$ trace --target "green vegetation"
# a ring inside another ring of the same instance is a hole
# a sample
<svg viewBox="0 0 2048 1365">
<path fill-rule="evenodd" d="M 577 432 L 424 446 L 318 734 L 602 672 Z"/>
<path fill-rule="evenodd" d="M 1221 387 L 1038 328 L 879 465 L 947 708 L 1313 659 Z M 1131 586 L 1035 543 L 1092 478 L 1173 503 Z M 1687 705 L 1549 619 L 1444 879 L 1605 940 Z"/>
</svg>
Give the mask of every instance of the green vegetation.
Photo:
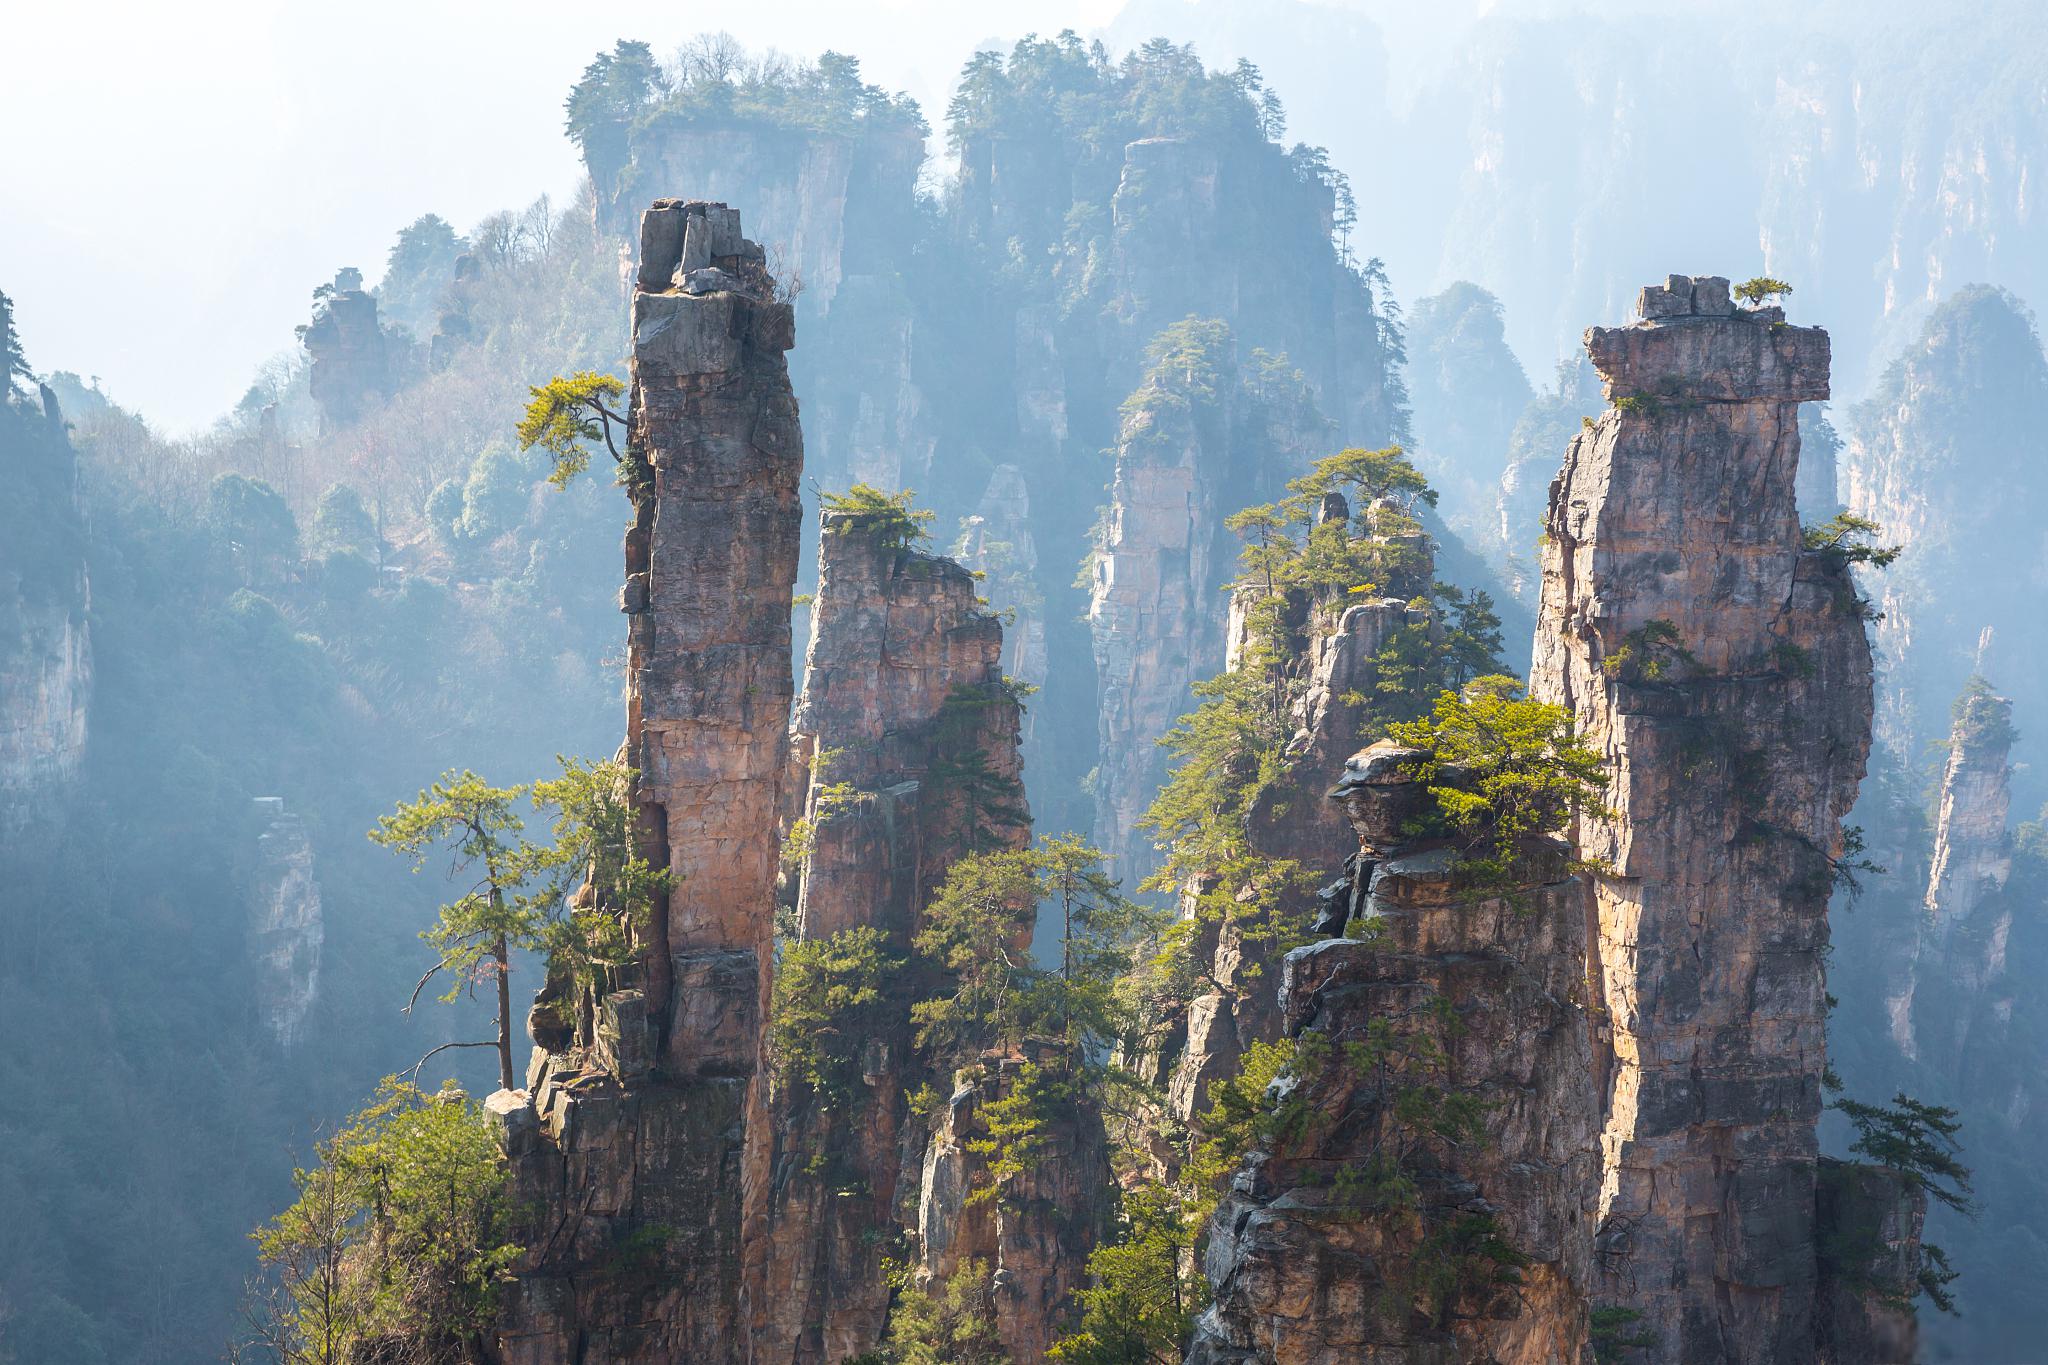
<svg viewBox="0 0 2048 1365">
<path fill-rule="evenodd" d="M 1080 1315 L 1075 1331 L 1056 1340 L 1048 1357 L 1065 1365 L 1177 1365 L 1198 1313 L 1208 1300 L 1206 1280 L 1195 1266 L 1194 1254 L 1201 1226 L 1174 1188 L 1146 1183 L 1122 1195 L 1118 1225 L 1111 1238 L 1092 1252 L 1088 1262 L 1089 1285 L 1076 1294 Z"/>
<path fill-rule="evenodd" d="M 480 1334 L 494 1321 L 499 1291 L 521 1249 L 512 1241 L 507 1173 L 490 1119 L 458 1089 L 433 1094 L 388 1077 L 375 1099 L 316 1149 L 316 1164 L 294 1172 L 297 1200 L 254 1234 L 266 1275 L 256 1288 L 250 1311 L 251 1347 L 297 1365 L 348 1365 L 404 1346 L 426 1352 L 422 1359 L 467 1359 L 481 1349 Z"/>
<path fill-rule="evenodd" d="M 1734 286 L 1731 291 L 1734 297 L 1753 307 L 1761 306 L 1767 302 L 1789 296 L 1793 291 L 1793 287 L 1784 281 L 1768 276 L 1758 276 Z"/>
<path fill-rule="evenodd" d="M 1805 527 L 1802 534 L 1803 546 L 1807 551 L 1820 553 L 1835 563 L 1865 565 L 1875 568 L 1889 567 L 1898 557 L 1902 548 L 1897 546 L 1886 547 L 1877 543 L 1883 529 L 1875 522 L 1845 511 L 1818 525 Z"/>
<path fill-rule="evenodd" d="M 784 947 L 776 963 L 767 1039 L 780 1085 L 800 1084 L 824 1106 L 837 1107 L 853 1103 L 862 1094 L 862 1046 L 879 1035 L 901 1011 L 893 997 L 905 959 L 888 955 L 886 934 L 866 925 L 846 929 L 821 940 L 797 940 Z"/>
<path fill-rule="evenodd" d="M 1518 679 L 1496 676 L 1478 679 L 1461 691 L 1440 694 L 1428 719 L 1389 727 L 1389 738 L 1427 754 L 1414 765 L 1415 778 L 1426 784 L 1435 806 L 1429 830 L 1450 836 L 1459 850 L 1461 873 L 1475 887 L 1495 891 L 1513 884 L 1522 840 L 1560 828 L 1574 815 L 1598 809 L 1605 783 L 1600 756 L 1577 741 L 1568 712 L 1559 706 L 1524 699 Z"/>
<path fill-rule="evenodd" d="M 885 493 L 863 482 L 856 482 L 845 493 L 825 492 L 821 494 L 822 510 L 836 519 L 827 525 L 834 534 L 871 536 L 885 549 L 900 550 L 921 548 L 929 539 L 929 527 L 936 514 L 913 506 L 914 492 L 906 489 L 893 494 Z"/>
<path fill-rule="evenodd" d="M 1591 1309 L 1591 1337 L 1596 1365 L 1619 1365 L 1629 1351 L 1658 1344 L 1654 1334 L 1635 1328 L 1645 1315 L 1640 1310 L 1612 1306 Z"/>
<path fill-rule="evenodd" d="M 539 447 L 551 456 L 554 464 L 547 480 L 560 489 L 588 468 L 592 444 L 601 440 L 626 481 L 633 468 L 613 438 L 613 426 L 617 426 L 623 439 L 627 426 L 625 416 L 611 407 L 625 392 L 624 381 L 591 370 L 550 379 L 546 384 L 530 388 L 531 399 L 516 427 L 521 451 Z"/>
<path fill-rule="evenodd" d="M 1625 633 L 1620 645 L 1602 660 L 1602 670 L 1609 677 L 1633 683 L 1654 683 L 1674 680 L 1669 676 L 1676 670 L 1697 668 L 1697 659 L 1684 645 L 1679 629 L 1669 620 L 1653 619 L 1636 630 Z M 1785 646 L 1796 651 L 1797 646 Z"/>
<path fill-rule="evenodd" d="M 1011 1365 L 996 1330 L 992 1275 L 986 1263 L 969 1260 L 944 1281 L 923 1287 L 904 1285 L 890 1316 L 889 1330 L 880 1352 L 857 1358 L 848 1365 L 984 1365 Z"/>
<path fill-rule="evenodd" d="M 452 981 L 444 1002 L 487 985 L 496 996 L 494 1041 L 445 1043 L 422 1056 L 412 1073 L 438 1052 L 454 1048 L 495 1047 L 502 1087 L 515 1088 L 509 979 L 513 949 L 546 953 L 550 974 L 591 984 L 601 972 L 623 966 L 632 927 L 641 924 L 667 888 L 669 872 L 652 868 L 632 849 L 630 813 L 623 794 L 631 773 L 615 764 L 562 759 L 563 777 L 530 785 L 494 788 L 472 772 L 449 773 L 379 822 L 369 839 L 413 859 L 416 872 L 437 849 L 450 853 L 449 877 L 472 879 L 461 895 L 442 906 L 436 924 L 421 935 L 440 956 L 415 987 L 407 1011 L 431 979 L 446 972 Z M 525 838 L 517 804 L 530 796 L 534 808 L 557 808 L 554 845 L 537 844 Z M 594 876 L 591 907 L 571 907 L 568 885 L 588 871 Z"/>
</svg>

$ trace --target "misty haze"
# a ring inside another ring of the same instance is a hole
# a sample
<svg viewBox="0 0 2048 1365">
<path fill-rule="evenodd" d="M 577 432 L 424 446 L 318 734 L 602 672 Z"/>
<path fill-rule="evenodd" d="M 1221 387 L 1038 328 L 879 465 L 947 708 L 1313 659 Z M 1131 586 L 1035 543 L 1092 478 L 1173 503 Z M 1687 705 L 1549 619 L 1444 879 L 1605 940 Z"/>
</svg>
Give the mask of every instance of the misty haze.
<svg viewBox="0 0 2048 1365">
<path fill-rule="evenodd" d="M 2048 363 L 2033 310 L 2048 298 L 2048 11 L 2020 1 L 1026 0 L 1007 6 L 769 0 L 748 8 L 221 4 L 194 11 L 93 0 L 8 17 L 0 272 L 0 1365 L 1337 1365 L 1843 1365 L 2048 1361 L 2048 783 L 2034 737 L 2048 730 Z"/>
</svg>

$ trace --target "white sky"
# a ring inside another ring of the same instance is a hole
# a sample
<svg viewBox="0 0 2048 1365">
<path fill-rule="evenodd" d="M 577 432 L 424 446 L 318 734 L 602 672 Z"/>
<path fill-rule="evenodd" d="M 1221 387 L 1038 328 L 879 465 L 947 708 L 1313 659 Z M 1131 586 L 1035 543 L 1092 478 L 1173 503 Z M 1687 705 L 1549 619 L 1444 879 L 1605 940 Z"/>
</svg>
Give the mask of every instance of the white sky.
<svg viewBox="0 0 2048 1365">
<path fill-rule="evenodd" d="M 110 394 L 174 432 L 202 425 L 233 405 L 263 359 L 291 346 L 314 286 L 349 264 L 376 281 L 395 230 L 424 212 L 437 212 L 463 230 L 490 211 L 572 193 L 581 168 L 561 128 L 561 101 L 592 55 L 624 36 L 645 39 L 663 53 L 698 31 L 722 27 L 748 45 L 808 56 L 829 47 L 861 57 L 868 80 L 916 95 L 936 124 L 958 69 L 976 46 L 1036 32 L 1101 30 L 1128 8 L 1124 0 L 750 0 L 714 6 L 620 0 L 204 0 L 69 0 L 59 5 L 0 0 L 0 290 L 11 294 L 31 365 L 100 376 Z M 1365 11 L 1396 29 L 1434 25 L 1438 39 L 1487 0 L 1444 0 L 1420 20 L 1408 0 L 1132 0 L 1124 21 L 1198 42 L 1212 67 L 1236 59 L 1225 45 L 1313 46 L 1288 20 L 1310 5 Z M 1293 134 L 1343 150 L 1337 113 L 1292 107 Z M 1280 87 L 1287 56 L 1254 51 Z"/>
</svg>

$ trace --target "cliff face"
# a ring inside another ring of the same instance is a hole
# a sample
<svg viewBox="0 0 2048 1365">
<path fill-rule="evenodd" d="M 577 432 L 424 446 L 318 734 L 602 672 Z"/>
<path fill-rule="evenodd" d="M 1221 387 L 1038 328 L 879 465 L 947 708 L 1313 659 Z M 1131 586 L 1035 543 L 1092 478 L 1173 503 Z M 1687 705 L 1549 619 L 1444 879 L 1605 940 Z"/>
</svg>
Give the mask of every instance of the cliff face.
<svg viewBox="0 0 2048 1365">
<path fill-rule="evenodd" d="M 0 384 L 0 466 L 13 490 L 0 514 L 0 830 L 20 825 L 75 781 L 85 750 L 94 671 L 89 622 L 91 591 L 76 457 L 54 395 L 45 387 L 33 398 Z M 12 341 L 11 321 L 0 301 L 0 321 Z"/>
<path fill-rule="evenodd" d="M 1534 604 L 1540 579 L 1537 563 L 1551 484 L 1558 471 L 1558 454 L 1603 406 L 1596 378 L 1590 366 L 1581 359 L 1559 362 L 1554 390 L 1534 397 L 1517 420 L 1511 435 L 1495 501 L 1496 524 L 1492 550 L 1504 568 L 1503 580 L 1520 602 Z"/>
<path fill-rule="evenodd" d="M 795 767 L 809 843 L 797 872 L 794 902 L 798 937 L 814 941 L 866 925 L 883 931 L 888 955 L 907 958 L 924 903 L 959 854 L 984 844 L 1017 847 L 1030 837 L 1021 801 L 1018 704 L 1002 687 L 1003 630 L 977 602 L 977 582 L 956 562 L 892 546 L 848 514 L 827 512 L 821 537 L 820 576 L 802 696 L 793 725 Z M 883 1260 L 901 1254 L 906 1220 L 929 1228 L 927 1245 L 955 1241 L 954 1213 L 931 1207 L 932 1191 L 918 1187 L 926 1122 L 908 1113 L 905 1092 L 930 1077 L 913 1046 L 915 1030 L 904 999 L 888 1002 L 888 1024 L 862 1041 L 862 1093 L 850 1104 L 834 1105 L 800 1084 L 779 1080 L 772 1101 L 772 1151 L 758 1246 L 749 1247 L 748 1298 L 755 1361 L 835 1364 L 875 1347 L 883 1334 L 891 1295 Z M 1001 820 L 987 819 L 976 796 L 986 787 L 1015 791 Z"/>
<path fill-rule="evenodd" d="M 1163 761 L 1154 744 L 1190 706 L 1192 684 L 1215 672 L 1224 652 L 1214 598 L 1222 507 L 1219 492 L 1229 479 L 1231 411 L 1214 401 L 1215 373 L 1199 388 L 1163 371 L 1133 398 L 1120 431 L 1110 510 L 1096 551 L 1089 611 L 1099 695 L 1099 763 L 1095 780 L 1095 839 L 1126 886 L 1136 886 L 1157 866 L 1157 855 L 1137 826 L 1164 776 Z"/>
<path fill-rule="evenodd" d="M 974 1265 L 989 1273 L 994 1327 L 1010 1361 L 1041 1361 L 1073 1312 L 1072 1294 L 1088 1285 L 1087 1258 L 1103 1236 L 1106 1199 L 1113 1177 L 1102 1112 L 1085 1097 L 1062 1109 L 1045 1128 L 1029 1170 L 1009 1182 L 997 1198 L 970 1205 L 970 1193 L 988 1181 L 988 1156 L 973 1149 L 991 1136 L 982 1115 L 985 1107 L 1013 1094 L 1027 1063 L 1054 1062 L 1051 1050 L 1040 1056 L 986 1056 L 978 1067 L 963 1071 L 936 1118 L 923 1153 L 918 1228 L 921 1251 L 920 1278 L 926 1282 L 945 1280 Z"/>
<path fill-rule="evenodd" d="M 640 947 L 641 981 L 598 1000 L 590 1033 L 537 1049 L 527 1091 L 495 1095 L 520 1195 L 543 1210 L 528 1259 L 508 1298 L 500 1351 L 509 1362 L 741 1360 L 742 1188 L 758 1196 L 766 1176 L 765 1083 L 756 1075 L 773 931 L 779 817 L 792 691 L 789 615 L 802 517 L 796 488 L 804 451 L 783 354 L 794 341 L 790 306 L 775 300 L 760 247 L 741 238 L 737 213 L 723 206 L 660 200 L 644 215 L 634 308 L 630 450 L 646 467 L 627 541 L 623 606 L 629 615 L 626 759 L 636 770 L 643 847 L 676 878 L 664 913 L 657 913 Z"/>
<path fill-rule="evenodd" d="M 362 289 L 360 272 L 345 268 L 318 299 L 311 323 L 298 331 L 310 361 L 308 379 L 311 395 L 320 408 L 323 432 L 334 432 L 349 426 L 396 390 L 391 341 L 380 324 L 376 298 Z"/>
<path fill-rule="evenodd" d="M 1329 773 L 1339 770 L 1366 722 L 1366 703 L 1381 683 L 1379 657 L 1403 628 L 1440 629 L 1434 611 L 1413 601 L 1427 591 L 1434 572 L 1429 537 L 1408 532 L 1400 538 L 1413 557 L 1408 573 L 1385 587 L 1390 595 L 1341 605 L 1315 602 L 1305 590 L 1291 592 L 1284 611 L 1299 652 L 1276 663 L 1291 697 L 1285 773 L 1254 802 L 1248 821 L 1249 846 L 1261 858 L 1290 862 L 1312 871 L 1340 862 L 1352 840 L 1341 812 L 1324 798 Z M 1223 923 L 1204 935 L 1196 947 L 1206 979 L 1215 985 L 1195 998 L 1163 1040 L 1169 1114 L 1180 1123 L 1192 1122 L 1206 1106 L 1210 1084 L 1234 1074 L 1247 1047 L 1281 1037 L 1280 968 L 1288 944 L 1248 940 L 1237 923 Z M 1227 667 L 1233 672 L 1245 667 L 1257 588 L 1245 588 L 1234 595 L 1228 625 Z M 1316 913 L 1316 897 L 1304 888 L 1290 887 L 1281 892 L 1277 915 L 1283 922 L 1304 923 Z M 1341 494 L 1327 494 L 1318 516 L 1350 527 L 1350 512 Z M 1201 887 L 1184 890 L 1181 912 L 1192 919 Z M 1327 898 L 1323 904 L 1326 931 L 1342 931 Z M 1376 509 L 1367 509 L 1363 520 L 1370 536 Z"/>
<path fill-rule="evenodd" d="M 1871 654 L 1844 562 L 1803 548 L 1795 503 L 1799 403 L 1827 397 L 1829 345 L 1824 331 L 1785 326 L 1777 309 L 1735 310 L 1723 279 L 1675 277 L 1642 291 L 1638 324 L 1587 332 L 1587 347 L 1614 406 L 1573 441 L 1551 497 L 1532 695 L 1567 707 L 1584 739 L 1610 762 L 1609 814 L 1580 820 L 1579 853 L 1597 861 L 1598 970 L 1612 1034 L 1596 1247 L 1599 1301 L 1640 1311 L 1660 1361 L 1801 1359 L 1813 1348 L 1816 1274 L 1815 1173 L 1824 1045 L 1824 957 L 1832 866 L 1869 747 Z"/>
<path fill-rule="evenodd" d="M 1475 901 L 1457 885 L 1446 850 L 1411 845 L 1400 828 L 1422 800 L 1403 767 L 1421 756 L 1384 741 L 1354 756 L 1336 789 L 1361 843 L 1333 890 L 1359 931 L 1289 952 L 1280 995 L 1285 1033 L 1296 1041 L 1296 1066 L 1281 1104 L 1293 1114 L 1266 1151 L 1254 1152 L 1212 1221 L 1206 1266 L 1215 1301 L 1198 1326 L 1189 1362 L 1263 1361 L 1286 1365 L 1354 1359 L 1540 1362 L 1591 1361 L 1588 1307 L 1597 1114 L 1584 965 L 1590 888 L 1566 872 L 1561 844 L 1531 845 L 1524 860 L 1529 881 L 1512 894 Z M 1431 1095 L 1479 1104 L 1481 1130 L 1444 1141 L 1427 1113 Z"/>
<path fill-rule="evenodd" d="M 1415 303 L 1407 318 L 1408 387 L 1413 407 L 1417 463 L 1443 497 L 1442 510 L 1449 524 L 1475 544 L 1485 547 L 1494 537 L 1497 486 L 1516 426 L 1535 396 L 1518 361 L 1506 344 L 1500 300 L 1483 288 L 1461 281 Z M 1552 464 L 1559 440 L 1544 451 Z"/>
<path fill-rule="evenodd" d="M 2005 291 L 1972 285 L 1945 301 L 1884 374 L 1871 398 L 1849 410 L 1843 426 L 1841 497 L 1849 510 L 1881 524 L 1886 543 L 1901 546 L 1901 558 L 1870 585 L 1883 616 L 1876 626 L 1876 645 L 1886 665 L 1880 684 L 1879 736 L 1899 767 L 1913 768 L 1928 745 L 1946 737 L 1942 707 L 1977 666 L 1979 637 L 1987 626 L 1997 633 L 1999 672 L 2016 684 L 2015 697 L 2024 713 L 2048 704 L 2048 694 L 2031 683 L 2048 665 L 2048 648 L 2034 625 L 2048 572 L 2048 548 L 2041 529 L 2048 514 L 2048 485 L 2036 475 L 2037 462 L 2014 454 L 2038 448 L 2039 433 L 2048 425 L 2048 363 L 2026 307 Z"/>
<path fill-rule="evenodd" d="M 257 974 L 255 986 L 258 1007 L 273 1037 L 286 1048 L 300 1041 L 307 1014 L 318 997 L 325 930 L 322 898 L 316 874 L 312 847 L 300 816 L 285 810 L 281 798 L 257 798 L 256 813 L 265 825 L 257 840 L 256 859 L 249 892 L 250 929 Z"/>
<path fill-rule="evenodd" d="M 1157 742 L 1192 705 L 1192 686 L 1218 672 L 1227 661 L 1227 597 L 1215 585 L 1227 575 L 1237 542 L 1222 528 L 1226 515 L 1247 503 L 1278 494 L 1287 475 L 1307 465 L 1328 427 L 1285 360 L 1258 354 L 1240 367 L 1229 327 L 1189 317 L 1153 339 L 1150 373 L 1123 406 L 1110 504 L 1093 548 L 1089 614 L 1099 698 L 1099 766 L 1094 778 L 1095 839 L 1126 886 L 1134 887 L 1159 866 L 1159 855 L 1139 825 L 1166 772 Z"/>
</svg>

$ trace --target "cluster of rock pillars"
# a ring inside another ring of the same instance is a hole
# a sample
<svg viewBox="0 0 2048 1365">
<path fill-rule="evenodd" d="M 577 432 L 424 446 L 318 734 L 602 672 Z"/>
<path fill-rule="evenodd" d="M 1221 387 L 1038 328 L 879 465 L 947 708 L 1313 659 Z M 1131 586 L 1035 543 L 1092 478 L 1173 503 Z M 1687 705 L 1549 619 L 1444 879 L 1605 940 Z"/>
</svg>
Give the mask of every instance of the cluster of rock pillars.
<svg viewBox="0 0 2048 1365">
<path fill-rule="evenodd" d="M 1799 404 L 1828 396 L 1829 336 L 1731 301 L 1725 279 L 1676 277 L 1642 292 L 1639 322 L 1586 334 L 1610 406 L 1571 443 L 1550 493 L 1531 695 L 1564 707 L 1609 769 L 1605 809 L 1526 853 L 1527 884 L 1478 903 L 1458 890 L 1443 850 L 1403 843 L 1418 792 L 1400 750 L 1385 742 L 1356 753 L 1353 706 L 1388 632 L 1413 621 L 1412 593 L 1351 605 L 1294 663 L 1306 685 L 1293 719 L 1302 798 L 1253 833 L 1262 850 L 1331 869 L 1326 926 L 1376 922 L 1371 939 L 1334 937 L 1288 952 L 1255 992 L 1196 1000 L 1152 1064 L 1181 1120 L 1253 1040 L 1318 1035 L 1335 1044 L 1429 1032 L 1458 1088 L 1481 1098 L 1487 1141 L 1436 1152 L 1416 1174 L 1418 1218 L 1380 1218 L 1341 1193 L 1396 1123 L 1387 1089 L 1356 1068 L 1325 1066 L 1291 1083 L 1320 1117 L 1250 1154 L 1209 1227 L 1203 1269 L 1213 1289 L 1189 1361 L 1591 1362 L 1598 1320 L 1626 1321 L 1636 1358 L 1687 1363 L 1910 1360 L 1921 1195 L 1893 1174 L 1820 1157 L 1828 889 L 1870 740 L 1872 659 L 1846 567 L 1803 546 L 1795 504 Z M 909 1246 L 909 1273 L 930 1282 L 973 1260 L 991 1269 L 997 1329 L 1013 1360 L 1042 1361 L 1082 1283 L 1113 1179 L 1097 1115 L 1076 1114 L 1011 1200 L 970 1204 L 977 1113 L 1026 1058 L 995 1058 L 928 1112 L 910 1113 L 908 1032 L 868 1040 L 858 1116 L 792 1106 L 775 1090 L 763 1046 L 778 904 L 779 829 L 817 808 L 827 782 L 860 798 L 817 830 L 793 875 L 796 932 L 809 938 L 867 924 L 904 948 L 968 818 L 931 774 L 971 752 L 989 774 L 1018 776 L 1019 709 L 1000 687 L 1002 631 L 959 564 L 828 524 L 801 698 L 790 665 L 804 447 L 786 365 L 794 316 L 727 205 L 661 200 L 643 216 L 632 320 L 631 445 L 647 469 L 626 541 L 629 696 L 625 743 L 645 850 L 676 875 L 629 986 L 578 1002 L 573 1026 L 539 1027 L 527 1087 L 489 1097 L 532 1226 L 491 1350 L 506 1365 L 679 1361 L 839 1365 L 880 1343 L 892 1298 L 883 1245 Z M 1515 1250 L 1515 1274 L 1457 1291 L 1450 1312 L 1421 1315 L 1399 1295 L 1432 1227 L 1479 1215 Z M 1652 678 L 1616 663 L 1645 648 L 1651 622 L 1674 628 L 1686 665 Z M 1211 940 L 1213 977 L 1228 983 L 1257 948 Z M 1833 1228 L 1873 1227 L 1845 1260 Z M 965 687 L 988 704 L 948 708 Z"/>
</svg>

